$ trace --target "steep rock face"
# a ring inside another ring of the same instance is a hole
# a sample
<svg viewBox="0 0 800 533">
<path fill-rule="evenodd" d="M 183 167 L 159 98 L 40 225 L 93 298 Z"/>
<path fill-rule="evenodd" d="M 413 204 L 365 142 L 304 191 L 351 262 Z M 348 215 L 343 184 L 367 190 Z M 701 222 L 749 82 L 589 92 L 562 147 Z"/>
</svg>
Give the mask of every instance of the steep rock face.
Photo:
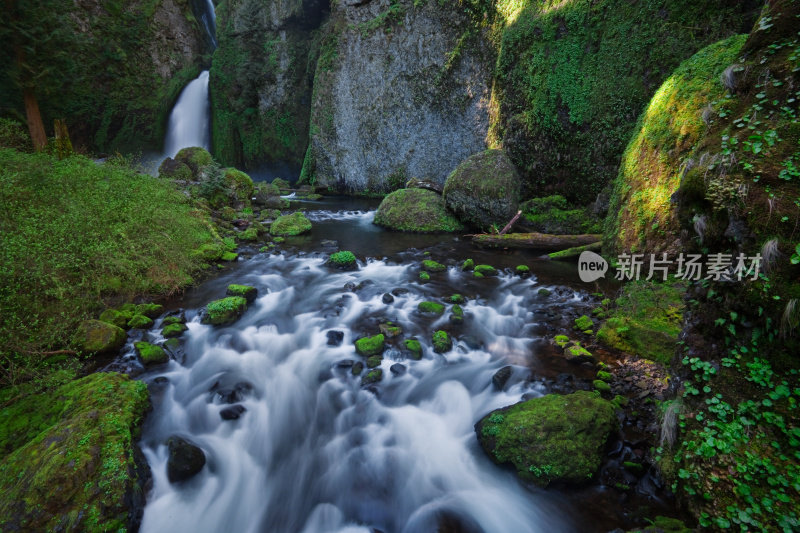
<svg viewBox="0 0 800 533">
<path fill-rule="evenodd" d="M 165 0 L 158 2 L 136 0 L 122 4 L 88 0 L 50 0 L 47 6 L 21 3 L 17 13 L 22 23 L 36 26 L 52 39 L 53 44 L 46 40 L 30 48 L 26 59 L 33 65 L 50 65 L 47 69 L 37 69 L 36 92 L 46 129 L 50 132 L 53 119 L 65 118 L 75 147 L 98 151 L 129 150 L 160 148 L 170 108 L 185 84 L 198 74 L 208 49 L 204 41 L 203 31 L 195 16 L 190 0 Z M 14 80 L 18 73 L 17 64 L 5 60 L 0 75 L 0 113 L 24 117 L 22 94 Z M 43 9 L 58 16 L 41 15 Z"/>
<path fill-rule="evenodd" d="M 302 179 L 345 192 L 386 192 L 399 188 L 412 176 L 442 184 L 458 163 L 471 154 L 484 149 L 489 120 L 488 97 L 492 53 L 481 34 L 455 4 L 430 2 L 417 6 L 409 0 L 383 1 L 374 0 L 368 3 L 342 2 L 335 5 L 321 41 L 314 85 L 309 146 L 303 165 Z"/>
<path fill-rule="evenodd" d="M 315 29 L 328 14 L 327 2 L 320 0 L 263 1 L 251 0 L 224 0 L 217 6 L 219 47 L 214 56 L 210 77 L 210 87 L 213 113 L 212 118 L 213 151 L 216 159 L 226 164 L 250 169 L 261 164 L 286 164 L 299 169 L 306 149 L 311 97 L 311 89 L 315 60 L 312 56 Z"/>
<path fill-rule="evenodd" d="M 581 0 L 558 2 L 498 0 L 498 9 L 504 21 L 493 96 L 493 107 L 497 112 L 490 137 L 508 153 L 524 180 L 527 196 L 563 195 L 571 202 L 588 203 L 616 176 L 620 157 L 633 131 L 636 119 L 659 86 L 681 62 L 706 45 L 735 34 L 749 31 L 762 2 L 748 2 L 667 0 L 663 2 L 631 2 L 627 0 Z"/>
</svg>

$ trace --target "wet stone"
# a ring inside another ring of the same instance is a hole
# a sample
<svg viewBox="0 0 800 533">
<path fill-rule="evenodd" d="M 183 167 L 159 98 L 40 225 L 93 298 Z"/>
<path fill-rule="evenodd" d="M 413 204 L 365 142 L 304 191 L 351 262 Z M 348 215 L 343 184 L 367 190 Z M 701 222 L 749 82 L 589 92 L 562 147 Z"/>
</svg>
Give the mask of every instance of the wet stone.
<svg viewBox="0 0 800 533">
<path fill-rule="evenodd" d="M 239 418 L 247 409 L 243 406 L 239 404 L 222 409 L 220 412 L 220 415 L 223 420 L 234 420 Z"/>
<path fill-rule="evenodd" d="M 206 462 L 206 458 L 204 452 L 199 447 L 188 441 L 178 436 L 173 436 L 168 439 L 166 443 L 169 451 L 169 457 L 167 463 L 167 473 L 169 481 L 172 483 L 183 481 L 192 477 L 201 471 Z"/>
<path fill-rule="evenodd" d="M 394 298 L 392 295 L 388 293 L 384 293 L 382 297 L 382 302 L 385 304 L 390 304 L 394 302 Z"/>
<path fill-rule="evenodd" d="M 407 369 L 405 365 L 398 363 L 394 363 L 396 364 L 391 365 L 390 370 L 394 375 L 402 375 L 406 373 Z"/>
<path fill-rule="evenodd" d="M 398 297 L 409 293 L 409 290 L 405 288 L 396 288 L 392 289 L 391 294 Z"/>
<path fill-rule="evenodd" d="M 336 362 L 335 367 L 339 369 L 345 369 L 352 368 L 355 362 L 351 359 L 345 359 Z"/>
<path fill-rule="evenodd" d="M 505 366 L 497 371 L 492 378 L 492 382 L 496 390 L 503 390 L 506 384 L 513 373 L 513 368 L 510 366 Z"/>
<path fill-rule="evenodd" d="M 326 333 L 327 337 L 327 345 L 332 346 L 339 346 L 343 342 L 344 334 L 342 331 L 331 330 Z"/>
</svg>

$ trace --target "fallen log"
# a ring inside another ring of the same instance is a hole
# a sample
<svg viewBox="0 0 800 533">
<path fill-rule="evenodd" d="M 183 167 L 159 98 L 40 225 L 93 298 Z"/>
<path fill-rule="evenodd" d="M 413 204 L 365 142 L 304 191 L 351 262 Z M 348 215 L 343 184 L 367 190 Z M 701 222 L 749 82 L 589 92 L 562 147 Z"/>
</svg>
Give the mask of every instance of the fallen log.
<svg viewBox="0 0 800 533">
<path fill-rule="evenodd" d="M 601 234 L 557 235 L 538 233 L 512 233 L 503 235 L 489 234 L 482 234 L 472 235 L 472 242 L 478 246 L 496 248 L 523 248 L 545 250 L 561 250 L 595 243 L 603 238 Z"/>
<path fill-rule="evenodd" d="M 602 240 L 594 243 L 583 246 L 575 247 L 547 254 L 545 257 L 547 257 L 552 260 L 565 260 L 578 258 L 582 252 L 587 251 L 599 252 L 602 247 Z"/>
</svg>

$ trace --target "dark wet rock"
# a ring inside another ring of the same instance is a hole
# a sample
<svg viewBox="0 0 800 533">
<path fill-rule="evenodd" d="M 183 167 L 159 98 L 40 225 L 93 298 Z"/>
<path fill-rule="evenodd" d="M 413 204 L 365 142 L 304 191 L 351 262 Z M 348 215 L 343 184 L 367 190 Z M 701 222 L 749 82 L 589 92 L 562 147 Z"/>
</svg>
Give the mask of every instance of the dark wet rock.
<svg viewBox="0 0 800 533">
<path fill-rule="evenodd" d="M 351 372 L 353 376 L 359 376 L 363 372 L 364 364 L 363 362 L 358 361 L 353 364 Z"/>
<path fill-rule="evenodd" d="M 330 240 L 326 239 L 327 240 L 323 240 L 320 242 L 320 246 L 326 248 L 337 248 L 338 246 L 338 241 L 334 240 Z"/>
<path fill-rule="evenodd" d="M 397 375 L 401 375 L 406 374 L 407 370 L 406 366 L 400 363 L 396 363 L 392 365 L 391 364 L 390 370 L 393 374 Z"/>
<path fill-rule="evenodd" d="M 252 385 L 246 382 L 240 382 L 228 387 L 222 386 L 217 382 L 212 387 L 210 391 L 217 397 L 221 403 L 225 403 L 232 404 L 240 401 L 252 391 Z"/>
<path fill-rule="evenodd" d="M 505 366 L 500 369 L 493 375 L 492 379 L 492 383 L 497 390 L 503 390 L 507 382 L 513 373 L 513 368 L 510 366 Z"/>
<path fill-rule="evenodd" d="M 390 304 L 394 302 L 394 298 L 392 295 L 388 293 L 384 293 L 382 297 L 382 302 L 385 304 Z"/>
<path fill-rule="evenodd" d="M 169 452 L 169 457 L 167 463 L 167 474 L 170 482 L 174 483 L 186 480 L 192 477 L 201 471 L 206 462 L 206 458 L 204 452 L 196 445 L 178 436 L 174 436 L 167 439 L 167 444 Z"/>
<path fill-rule="evenodd" d="M 374 281 L 367 279 L 357 284 L 354 282 L 349 282 L 344 285 L 344 290 L 351 292 L 358 292 L 369 286 L 374 285 Z"/>
<path fill-rule="evenodd" d="M 409 293 L 409 290 L 405 288 L 395 288 L 391 290 L 391 294 L 398 297 L 401 296 L 405 295 Z"/>
<path fill-rule="evenodd" d="M 153 382 L 160 385 L 163 384 L 165 384 L 169 382 L 168 378 L 164 376 L 159 376 L 155 378 L 154 378 Z"/>
<path fill-rule="evenodd" d="M 342 344 L 344 336 L 344 332 L 336 330 L 331 330 L 326 333 L 327 339 L 327 345 L 332 346 L 338 346 Z"/>
<path fill-rule="evenodd" d="M 243 406 L 239 404 L 222 409 L 220 412 L 220 415 L 223 420 L 234 420 L 239 418 L 247 409 Z"/>
<path fill-rule="evenodd" d="M 379 325 L 379 331 L 388 339 L 397 337 L 402 334 L 402 328 L 399 327 L 390 322 L 391 323 L 383 323 Z"/>
<path fill-rule="evenodd" d="M 352 368 L 355 362 L 351 359 L 345 359 L 336 362 L 334 367 L 341 369 L 347 369 Z"/>
<path fill-rule="evenodd" d="M 465 345 L 471 350 L 478 350 L 483 348 L 483 344 L 480 340 L 473 336 L 468 335 L 464 337 L 460 337 L 460 340 L 464 342 Z"/>
<path fill-rule="evenodd" d="M 361 382 L 362 386 L 366 386 L 381 382 L 383 375 L 382 369 L 378 368 L 374 369 L 370 370 L 367 374 L 363 376 Z"/>
</svg>

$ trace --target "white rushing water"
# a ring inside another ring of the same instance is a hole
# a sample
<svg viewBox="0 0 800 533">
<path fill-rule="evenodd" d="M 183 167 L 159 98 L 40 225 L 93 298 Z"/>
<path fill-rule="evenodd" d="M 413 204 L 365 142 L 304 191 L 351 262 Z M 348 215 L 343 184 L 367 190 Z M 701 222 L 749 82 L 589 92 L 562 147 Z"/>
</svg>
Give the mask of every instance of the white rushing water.
<svg viewBox="0 0 800 533">
<path fill-rule="evenodd" d="M 171 112 L 169 119 L 164 151 L 166 157 L 174 157 L 181 148 L 197 146 L 208 149 L 210 145 L 208 85 L 209 81 L 209 72 L 205 70 L 184 88 Z"/>
<path fill-rule="evenodd" d="M 448 326 L 448 313 L 440 317 L 422 316 L 416 309 L 421 300 L 441 298 L 432 285 L 417 284 L 415 267 L 370 260 L 355 272 L 330 271 L 318 256 L 259 256 L 227 281 L 257 286 L 260 295 L 236 324 L 222 329 L 200 324 L 196 311 L 187 311 L 189 329 L 184 338 L 185 357 L 146 377 L 148 383 L 165 376 L 167 382 L 153 386 L 154 411 L 149 415 L 141 444 L 153 472 L 154 486 L 148 497 L 142 525 L 142 532 L 362 532 L 411 533 L 434 532 L 444 523 L 452 531 L 502 533 L 573 531 L 545 493 L 524 488 L 510 471 L 494 466 L 479 447 L 473 425 L 490 410 L 520 401 L 523 395 L 542 395 L 541 386 L 525 380 L 528 370 L 519 366 L 503 392 L 492 387 L 491 377 L 503 365 L 524 359 L 534 336 L 535 280 L 504 275 L 491 291 L 464 304 L 465 320 L 452 351 L 436 355 L 431 346 L 431 332 Z M 425 348 L 422 360 L 409 360 L 400 349 L 388 348 L 381 364 L 383 380 L 365 389 L 348 365 L 363 359 L 355 354 L 353 341 L 363 334 L 378 334 L 378 324 L 387 319 L 403 328 L 403 338 L 417 337 Z M 187 481 L 171 485 L 166 476 L 167 437 L 178 434 L 202 448 L 208 461 L 201 472 Z M 233 402 L 247 409 L 238 420 L 222 420 L 220 413 Z M 345 333 L 341 346 L 329 346 L 327 333 L 333 329 Z M 452 267 L 444 279 L 455 287 L 466 274 Z M 410 291 L 385 304 L 382 295 L 399 286 Z M 343 288 L 348 282 L 359 283 L 370 280 L 358 293 Z M 209 300 L 224 295 L 224 285 L 217 285 L 209 294 Z"/>
</svg>

